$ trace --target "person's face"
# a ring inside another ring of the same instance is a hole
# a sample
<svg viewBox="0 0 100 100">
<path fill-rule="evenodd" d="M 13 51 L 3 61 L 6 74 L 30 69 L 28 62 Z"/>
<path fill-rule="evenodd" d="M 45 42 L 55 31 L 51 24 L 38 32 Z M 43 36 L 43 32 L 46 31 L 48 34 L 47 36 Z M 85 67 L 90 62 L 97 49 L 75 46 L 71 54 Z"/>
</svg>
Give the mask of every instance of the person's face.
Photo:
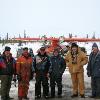
<svg viewBox="0 0 100 100">
<path fill-rule="evenodd" d="M 72 52 L 77 52 L 78 48 L 76 47 L 72 47 Z"/>
<path fill-rule="evenodd" d="M 10 56 L 10 51 L 5 51 L 5 55 L 7 56 Z"/>
<path fill-rule="evenodd" d="M 40 50 L 41 55 L 44 55 L 45 54 L 45 50 Z"/>
<path fill-rule="evenodd" d="M 58 51 L 55 51 L 54 54 L 54 56 L 58 56 L 59 52 L 58 54 Z"/>
<path fill-rule="evenodd" d="M 98 52 L 98 48 L 97 47 L 93 47 L 92 49 L 93 53 L 97 53 Z"/>
<path fill-rule="evenodd" d="M 23 54 L 25 55 L 28 55 L 28 50 L 23 50 Z"/>
</svg>

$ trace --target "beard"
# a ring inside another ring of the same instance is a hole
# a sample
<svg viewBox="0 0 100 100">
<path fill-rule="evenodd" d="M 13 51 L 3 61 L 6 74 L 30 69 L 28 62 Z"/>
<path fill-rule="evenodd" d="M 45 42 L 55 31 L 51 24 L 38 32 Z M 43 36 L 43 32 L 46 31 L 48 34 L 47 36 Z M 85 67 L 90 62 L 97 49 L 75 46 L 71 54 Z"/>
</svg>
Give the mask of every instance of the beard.
<svg viewBox="0 0 100 100">
<path fill-rule="evenodd" d="M 30 57 L 29 56 L 29 54 L 26 54 L 26 53 L 22 55 L 26 58 Z"/>
<path fill-rule="evenodd" d="M 72 58 L 72 64 L 77 64 L 77 56 L 78 52 L 77 51 L 73 51 L 71 52 Z"/>
</svg>

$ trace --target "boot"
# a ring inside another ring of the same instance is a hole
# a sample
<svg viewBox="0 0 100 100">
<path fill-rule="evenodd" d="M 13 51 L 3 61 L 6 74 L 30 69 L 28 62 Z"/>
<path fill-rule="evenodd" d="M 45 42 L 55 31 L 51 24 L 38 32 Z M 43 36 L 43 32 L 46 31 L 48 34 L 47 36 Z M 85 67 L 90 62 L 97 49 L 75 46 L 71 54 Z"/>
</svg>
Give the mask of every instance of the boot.
<svg viewBox="0 0 100 100">
<path fill-rule="evenodd" d="M 83 94 L 79 95 L 82 97 L 80 98 L 85 98 L 85 95 Z"/>
<path fill-rule="evenodd" d="M 73 98 L 78 97 L 78 94 L 73 94 L 71 97 Z"/>
<path fill-rule="evenodd" d="M 21 98 L 19 95 L 18 100 L 22 100 L 22 96 Z"/>
<path fill-rule="evenodd" d="M 25 95 L 24 99 L 28 100 L 30 99 L 26 96 Z"/>
<path fill-rule="evenodd" d="M 44 98 L 47 99 L 50 97 L 47 95 L 45 95 Z"/>
<path fill-rule="evenodd" d="M 5 97 L 8 99 L 6 100 L 12 100 L 15 99 L 9 96 Z"/>
<path fill-rule="evenodd" d="M 37 95 L 36 97 L 35 95 L 35 99 L 40 99 L 41 97 L 41 95 Z"/>
<path fill-rule="evenodd" d="M 7 100 L 7 98 L 5 97 L 1 97 L 1 100 Z"/>
<path fill-rule="evenodd" d="M 96 93 L 92 93 L 92 95 L 88 96 L 91 98 L 95 98 L 96 97 Z"/>
</svg>

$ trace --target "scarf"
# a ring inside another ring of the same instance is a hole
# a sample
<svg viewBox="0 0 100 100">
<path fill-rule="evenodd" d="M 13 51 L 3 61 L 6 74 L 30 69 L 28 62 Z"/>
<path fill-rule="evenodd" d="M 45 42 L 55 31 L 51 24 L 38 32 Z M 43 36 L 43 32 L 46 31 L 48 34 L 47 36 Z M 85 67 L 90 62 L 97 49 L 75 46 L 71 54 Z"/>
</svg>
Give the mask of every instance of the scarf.
<svg viewBox="0 0 100 100">
<path fill-rule="evenodd" d="M 71 52 L 72 58 L 72 64 L 77 64 L 77 54 L 79 54 L 75 51 L 73 51 Z"/>
</svg>

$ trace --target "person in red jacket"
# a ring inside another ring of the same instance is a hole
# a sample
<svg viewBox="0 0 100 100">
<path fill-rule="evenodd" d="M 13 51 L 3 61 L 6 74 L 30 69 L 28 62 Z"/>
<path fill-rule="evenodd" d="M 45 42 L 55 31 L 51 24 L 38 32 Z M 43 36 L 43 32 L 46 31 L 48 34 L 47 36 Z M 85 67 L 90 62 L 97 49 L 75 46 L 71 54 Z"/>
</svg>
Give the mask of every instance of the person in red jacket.
<svg viewBox="0 0 100 100">
<path fill-rule="evenodd" d="M 29 99 L 27 96 L 29 87 L 29 83 L 31 74 L 32 60 L 32 58 L 28 52 L 28 48 L 26 46 L 24 49 L 23 47 L 23 52 L 21 56 L 19 57 L 18 57 L 16 65 L 16 71 L 18 75 L 18 96 L 19 100 L 22 100 L 24 98 L 25 99 Z"/>
<path fill-rule="evenodd" d="M 14 74 L 15 74 L 15 63 L 16 63 L 14 58 L 12 56 L 11 51 L 10 53 L 11 48 L 7 46 L 6 45 L 4 52 L 3 53 L 0 57 L 0 72 L 1 86 L 1 100 L 9 100 L 14 99 L 10 97 L 9 94 L 11 86 L 11 82 Z"/>
</svg>

